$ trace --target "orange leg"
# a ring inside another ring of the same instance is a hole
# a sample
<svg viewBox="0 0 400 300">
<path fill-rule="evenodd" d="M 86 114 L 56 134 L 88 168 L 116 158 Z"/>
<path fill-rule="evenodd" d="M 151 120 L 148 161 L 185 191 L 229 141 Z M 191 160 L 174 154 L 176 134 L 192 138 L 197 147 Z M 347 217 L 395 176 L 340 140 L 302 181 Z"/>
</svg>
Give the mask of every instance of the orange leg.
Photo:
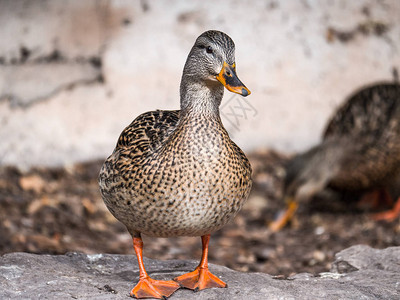
<svg viewBox="0 0 400 300">
<path fill-rule="evenodd" d="M 358 202 L 356 206 L 360 209 L 376 209 L 383 206 L 389 206 L 393 205 L 393 200 L 391 196 L 387 190 L 385 189 L 376 189 L 371 191 L 364 194 Z"/>
<path fill-rule="evenodd" d="M 379 213 L 377 213 L 373 215 L 373 219 L 378 220 L 385 220 L 390 222 L 393 221 L 400 216 L 400 198 L 398 198 L 393 208 L 390 210 Z"/>
<path fill-rule="evenodd" d="M 377 208 L 379 204 L 380 193 L 377 189 L 363 194 L 359 201 L 358 201 L 356 205 L 358 209 L 364 209 Z"/>
<path fill-rule="evenodd" d="M 200 263 L 193 272 L 188 273 L 180 276 L 174 279 L 176 281 L 183 287 L 196 291 L 208 288 L 218 287 L 223 288 L 227 287 L 227 284 L 211 273 L 208 268 L 208 246 L 210 238 L 210 235 L 205 235 L 201 237 L 202 239 L 202 257 Z"/>
<path fill-rule="evenodd" d="M 287 208 L 285 212 L 269 225 L 269 229 L 273 231 L 273 232 L 277 232 L 281 230 L 293 217 L 298 207 L 297 203 L 293 201 L 289 201 L 288 207 Z"/>
<path fill-rule="evenodd" d="M 169 296 L 177 290 L 180 286 L 176 282 L 172 281 L 167 281 L 155 280 L 149 277 L 145 269 L 143 262 L 143 255 L 142 257 L 143 249 L 143 242 L 141 237 L 134 237 L 133 242 L 134 248 L 138 261 L 140 275 L 139 276 L 139 281 L 130 293 L 131 297 L 140 299 L 145 298 L 151 298 L 164 299 Z"/>
</svg>

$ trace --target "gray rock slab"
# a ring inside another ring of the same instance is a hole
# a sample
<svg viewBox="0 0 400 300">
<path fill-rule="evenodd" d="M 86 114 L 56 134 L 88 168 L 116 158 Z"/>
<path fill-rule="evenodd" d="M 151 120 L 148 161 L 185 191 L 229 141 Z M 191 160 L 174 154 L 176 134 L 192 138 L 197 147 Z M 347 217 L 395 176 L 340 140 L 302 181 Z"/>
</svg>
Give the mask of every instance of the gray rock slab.
<svg viewBox="0 0 400 300">
<path fill-rule="evenodd" d="M 378 250 L 365 246 L 354 246 L 337 253 L 331 272 L 316 275 L 302 273 L 286 279 L 278 279 L 263 273 L 245 273 L 234 271 L 225 267 L 211 264 L 209 269 L 229 284 L 227 289 L 210 289 L 197 292 L 181 289 L 172 295 L 171 299 L 299 299 L 400 299 L 400 247 L 394 247 Z M 139 275 L 138 267 L 135 256 L 103 254 L 89 255 L 78 253 L 69 253 L 65 255 L 39 255 L 24 253 L 11 253 L 0 256 L 0 299 L 129 299 L 129 293 Z M 145 266 L 152 277 L 158 279 L 169 279 L 195 269 L 197 261 L 161 261 L 145 259 Z"/>
</svg>

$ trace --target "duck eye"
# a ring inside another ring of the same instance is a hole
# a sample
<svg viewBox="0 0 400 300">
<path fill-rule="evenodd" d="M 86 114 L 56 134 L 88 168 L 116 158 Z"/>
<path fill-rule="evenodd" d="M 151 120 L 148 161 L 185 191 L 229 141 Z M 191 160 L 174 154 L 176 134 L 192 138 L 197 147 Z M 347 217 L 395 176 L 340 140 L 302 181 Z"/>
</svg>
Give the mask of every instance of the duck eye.
<svg viewBox="0 0 400 300">
<path fill-rule="evenodd" d="M 206 48 L 206 52 L 210 54 L 213 53 L 213 50 L 211 46 L 209 46 Z"/>
</svg>

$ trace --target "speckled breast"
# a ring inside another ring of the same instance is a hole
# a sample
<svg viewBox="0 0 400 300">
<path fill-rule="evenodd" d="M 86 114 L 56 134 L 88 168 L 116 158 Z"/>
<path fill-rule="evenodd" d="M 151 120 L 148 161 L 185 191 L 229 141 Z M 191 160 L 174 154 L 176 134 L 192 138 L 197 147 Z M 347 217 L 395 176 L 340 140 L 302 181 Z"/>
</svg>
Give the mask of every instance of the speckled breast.
<svg viewBox="0 0 400 300">
<path fill-rule="evenodd" d="M 196 135 L 189 137 L 181 134 L 156 154 L 144 161 L 140 168 L 135 168 L 134 172 L 130 174 L 130 185 L 115 191 L 113 197 L 104 197 L 105 203 L 116 218 L 126 225 L 131 233 L 139 232 L 147 235 L 163 237 L 184 235 L 195 236 L 207 234 L 219 229 L 238 213 L 248 196 L 251 186 L 251 169 L 248 160 L 237 146 L 226 135 L 217 134 L 207 129 L 207 133 L 198 131 Z"/>
</svg>

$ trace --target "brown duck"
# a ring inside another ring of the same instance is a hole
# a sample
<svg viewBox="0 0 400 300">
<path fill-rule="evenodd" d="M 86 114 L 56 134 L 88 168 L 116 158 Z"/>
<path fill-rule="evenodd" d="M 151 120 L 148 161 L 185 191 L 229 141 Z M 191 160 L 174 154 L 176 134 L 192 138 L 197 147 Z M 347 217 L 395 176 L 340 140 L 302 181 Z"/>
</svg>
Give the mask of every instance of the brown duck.
<svg viewBox="0 0 400 300">
<path fill-rule="evenodd" d="M 276 231 L 282 228 L 292 216 L 297 207 L 297 203 L 305 201 L 327 188 L 339 191 L 360 191 L 371 195 L 378 191 L 385 191 L 393 182 L 400 173 L 400 85 L 395 83 L 380 83 L 365 87 L 357 91 L 345 101 L 344 105 L 337 110 L 325 130 L 322 143 L 299 155 L 289 162 L 286 169 L 287 173 L 284 184 L 284 197 L 289 205 L 285 214 L 278 220 L 271 224 L 271 229 Z M 400 212 L 400 201 L 397 201 L 392 212 L 377 214 L 374 218 L 391 220 L 397 217 Z"/>
<path fill-rule="evenodd" d="M 219 108 L 223 96 L 224 86 L 230 91 L 246 96 L 251 93 L 237 77 L 235 69 L 234 43 L 230 37 L 220 31 L 206 31 L 198 37 L 188 56 L 183 72 L 180 89 L 180 110 L 172 111 L 150 111 L 139 116 L 121 133 L 114 151 L 106 160 L 100 172 L 99 179 L 100 190 L 105 204 L 113 215 L 126 226 L 133 239 L 134 249 L 138 259 L 140 274 L 139 283 L 131 290 L 131 296 L 138 298 L 164 298 L 169 296 L 180 287 L 198 290 L 213 287 L 226 287 L 225 283 L 208 270 L 208 246 L 211 233 L 221 228 L 238 213 L 249 194 L 251 186 L 251 167 L 245 155 L 237 145 L 231 140 L 220 119 Z M 143 246 L 141 234 L 158 237 L 189 236 L 201 236 L 203 253 L 200 263 L 193 272 L 180 276 L 171 281 L 161 281 L 150 278 L 145 269 L 142 256 Z"/>
</svg>

